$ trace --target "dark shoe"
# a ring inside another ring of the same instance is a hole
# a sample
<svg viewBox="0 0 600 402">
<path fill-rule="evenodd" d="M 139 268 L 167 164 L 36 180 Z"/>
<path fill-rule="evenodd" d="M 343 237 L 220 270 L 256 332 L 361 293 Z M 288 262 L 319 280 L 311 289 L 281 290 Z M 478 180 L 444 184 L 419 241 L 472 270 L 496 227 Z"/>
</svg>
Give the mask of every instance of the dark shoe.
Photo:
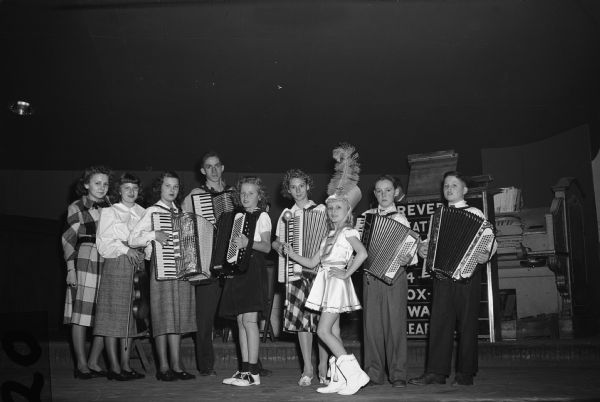
<svg viewBox="0 0 600 402">
<path fill-rule="evenodd" d="M 93 377 L 105 377 L 107 376 L 107 372 L 103 370 L 95 370 L 90 368 L 90 373 L 91 373 Z"/>
<path fill-rule="evenodd" d="M 123 374 L 133 380 L 145 378 L 145 375 L 137 372 L 134 370 L 129 371 L 123 370 L 122 369 L 122 374 Z"/>
<path fill-rule="evenodd" d="M 272 373 L 272 371 L 268 369 L 260 368 L 259 371 L 259 375 L 263 377 L 266 377 L 271 375 Z"/>
<path fill-rule="evenodd" d="M 473 385 L 473 377 L 472 375 L 457 373 L 454 380 L 452 384 L 452 386 L 469 386 Z"/>
<path fill-rule="evenodd" d="M 189 380 L 197 378 L 195 376 L 195 375 L 189 373 L 185 371 L 177 372 L 178 371 L 173 371 L 174 374 L 177 379 L 182 380 Z"/>
<path fill-rule="evenodd" d="M 107 376 L 106 376 L 108 380 L 125 381 L 126 381 L 133 379 L 129 377 L 122 372 L 121 373 L 117 373 L 111 370 L 110 369 L 107 373 Z"/>
<path fill-rule="evenodd" d="M 396 380 L 392 382 L 392 386 L 396 388 L 404 388 L 407 386 L 407 382 L 404 380 Z"/>
<path fill-rule="evenodd" d="M 94 377 L 91 372 L 83 372 L 81 371 L 77 368 L 75 368 L 74 371 L 74 378 L 79 379 L 85 380 L 89 379 L 94 378 Z"/>
<path fill-rule="evenodd" d="M 445 376 L 437 374 L 430 373 L 426 373 L 419 377 L 413 378 L 409 380 L 409 384 L 418 385 L 441 384 L 445 384 L 446 380 Z"/>
<path fill-rule="evenodd" d="M 216 376 L 217 374 L 215 370 L 213 369 L 209 369 L 205 370 L 200 370 L 199 373 L 200 376 Z"/>
<path fill-rule="evenodd" d="M 177 377 L 176 377 L 174 372 L 170 369 L 162 373 L 161 371 L 157 372 L 156 376 L 157 380 L 161 381 L 165 381 L 169 382 L 177 380 Z"/>
</svg>

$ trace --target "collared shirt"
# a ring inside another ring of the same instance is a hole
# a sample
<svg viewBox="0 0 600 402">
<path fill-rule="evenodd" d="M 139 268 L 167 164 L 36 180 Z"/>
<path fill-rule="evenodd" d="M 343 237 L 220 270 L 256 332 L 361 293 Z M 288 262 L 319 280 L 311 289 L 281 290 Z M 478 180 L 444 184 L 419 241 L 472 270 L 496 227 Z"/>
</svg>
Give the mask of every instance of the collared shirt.
<svg viewBox="0 0 600 402">
<path fill-rule="evenodd" d="M 105 258 L 116 258 L 127 253 L 130 249 L 126 244 L 130 233 L 143 216 L 145 209 L 137 204 L 130 208 L 122 203 L 117 203 L 108 208 L 101 209 L 100 219 L 98 227 L 96 242 L 99 254 Z"/>
<path fill-rule="evenodd" d="M 361 215 L 365 216 L 367 214 L 377 214 L 381 216 L 385 216 L 398 222 L 409 228 L 411 227 L 409 222 L 403 213 L 399 211 L 395 204 L 393 204 L 386 208 L 381 208 L 379 205 L 377 208 L 373 208 L 366 211 Z M 418 257 L 416 253 L 411 262 L 407 265 L 413 265 L 418 263 Z"/>
<path fill-rule="evenodd" d="M 134 227 L 128 237 L 128 243 L 131 248 L 145 247 L 145 251 L 146 259 L 150 259 L 152 251 L 151 241 L 157 240 L 155 232 L 152 228 L 152 213 L 157 212 L 161 212 L 163 213 L 170 210 L 170 207 L 160 200 L 156 204 L 147 208 L 138 223 Z M 173 203 L 173 212 L 175 213 L 179 212 L 179 210 Z"/>
</svg>

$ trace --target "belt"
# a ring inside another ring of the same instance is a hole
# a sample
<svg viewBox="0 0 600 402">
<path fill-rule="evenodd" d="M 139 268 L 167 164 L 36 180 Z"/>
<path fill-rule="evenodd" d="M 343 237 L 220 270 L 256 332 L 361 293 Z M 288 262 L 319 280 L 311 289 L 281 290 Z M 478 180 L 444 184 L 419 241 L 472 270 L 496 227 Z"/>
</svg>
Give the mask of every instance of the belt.
<svg viewBox="0 0 600 402">
<path fill-rule="evenodd" d="M 85 243 L 96 243 L 96 236 L 92 235 L 86 235 L 78 238 L 77 242 L 77 246 L 78 245 Z"/>
</svg>

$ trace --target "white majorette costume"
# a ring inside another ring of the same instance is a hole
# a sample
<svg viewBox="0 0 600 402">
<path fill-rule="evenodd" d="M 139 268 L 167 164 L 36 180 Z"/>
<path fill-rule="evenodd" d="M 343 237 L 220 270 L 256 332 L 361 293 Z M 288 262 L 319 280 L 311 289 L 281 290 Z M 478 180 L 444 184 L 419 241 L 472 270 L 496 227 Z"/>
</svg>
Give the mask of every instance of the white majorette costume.
<svg viewBox="0 0 600 402">
<path fill-rule="evenodd" d="M 359 237 L 357 230 L 352 228 L 344 228 L 338 232 L 334 230 L 330 231 L 327 238 L 323 240 L 320 250 L 321 260 L 319 270 L 313 284 L 308 298 L 305 305 L 309 309 L 326 312 L 335 313 L 340 313 L 353 311 L 361 309 L 361 306 L 350 277 L 346 279 L 341 279 L 333 277 L 329 277 L 329 267 L 345 268 L 351 258 L 353 253 L 353 246 L 348 242 L 347 237 Z"/>
<path fill-rule="evenodd" d="M 358 240 L 358 231 L 351 226 L 353 220 L 346 216 L 346 227 L 338 228 L 331 231 L 326 239 L 321 243 L 319 269 L 306 303 L 307 308 L 318 310 L 324 313 L 339 313 L 357 310 L 361 308 L 350 277 L 341 279 L 330 276 L 329 272 L 332 267 L 347 269 L 352 257 L 354 250 L 348 239 L 354 237 Z M 335 172 L 328 186 L 327 192 L 329 196 L 325 202 L 344 201 L 349 205 L 348 212 L 351 218 L 352 210 L 357 205 L 361 198 L 361 192 L 357 185 L 360 169 L 354 147 L 343 143 L 333 150 L 333 157 L 336 161 Z M 332 356 L 329 361 L 330 383 L 325 387 L 316 390 L 321 393 L 337 393 L 341 395 L 352 395 L 369 382 L 369 377 L 361 368 L 353 354 L 343 354 L 338 357 Z"/>
</svg>

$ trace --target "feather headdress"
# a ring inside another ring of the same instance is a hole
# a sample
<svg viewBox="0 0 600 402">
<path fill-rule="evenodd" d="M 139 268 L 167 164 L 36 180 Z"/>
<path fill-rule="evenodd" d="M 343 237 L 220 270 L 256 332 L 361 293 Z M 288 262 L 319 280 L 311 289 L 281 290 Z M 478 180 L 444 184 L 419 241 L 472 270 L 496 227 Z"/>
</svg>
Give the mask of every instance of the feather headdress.
<svg viewBox="0 0 600 402">
<path fill-rule="evenodd" d="M 332 155 L 336 163 L 334 167 L 334 173 L 328 185 L 327 193 L 330 197 L 327 199 L 344 198 L 348 200 L 353 209 L 361 199 L 361 192 L 357 185 L 359 179 L 360 167 L 358 160 L 358 154 L 355 150 L 355 147 L 347 143 L 341 143 L 333 150 Z"/>
</svg>

